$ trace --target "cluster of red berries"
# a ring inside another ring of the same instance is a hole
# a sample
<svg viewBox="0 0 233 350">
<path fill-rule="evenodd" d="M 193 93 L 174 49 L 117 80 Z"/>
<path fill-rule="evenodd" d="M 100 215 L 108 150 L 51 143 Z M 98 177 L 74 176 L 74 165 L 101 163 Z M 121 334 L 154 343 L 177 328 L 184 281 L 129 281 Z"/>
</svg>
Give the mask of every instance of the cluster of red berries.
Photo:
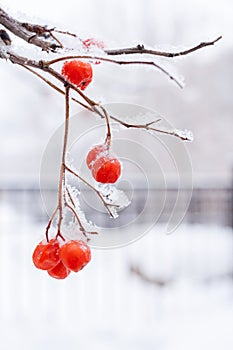
<svg viewBox="0 0 233 350">
<path fill-rule="evenodd" d="M 97 182 L 104 183 L 115 183 L 119 178 L 121 174 L 121 164 L 119 160 L 111 153 L 107 145 L 96 145 L 91 149 L 87 155 L 86 162 L 88 167 L 91 171 L 94 178 Z"/>
<path fill-rule="evenodd" d="M 81 270 L 91 259 L 91 251 L 88 245 L 83 241 L 71 240 L 62 245 L 60 243 L 57 239 L 52 239 L 47 242 L 42 241 L 37 245 L 33 253 L 32 257 L 34 265 L 39 269 L 43 270 L 47 270 L 48 274 L 52 277 L 58 279 L 65 279 L 69 275 L 71 271 L 77 272 Z"/>
</svg>

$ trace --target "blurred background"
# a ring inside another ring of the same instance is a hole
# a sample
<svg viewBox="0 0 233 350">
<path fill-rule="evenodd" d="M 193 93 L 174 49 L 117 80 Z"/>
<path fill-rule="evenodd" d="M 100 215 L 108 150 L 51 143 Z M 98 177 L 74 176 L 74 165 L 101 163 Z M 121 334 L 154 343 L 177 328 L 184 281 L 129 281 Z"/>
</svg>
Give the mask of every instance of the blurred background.
<svg viewBox="0 0 233 350">
<path fill-rule="evenodd" d="M 232 116 L 233 110 L 232 25 L 233 5 L 230 0 L 164 1 L 95 0 L 56 2 L 19 0 L 1 1 L 2 7 L 20 20 L 44 24 L 75 32 L 82 38 L 92 37 L 103 40 L 108 48 L 119 48 L 143 43 L 147 46 L 166 51 L 179 51 L 223 35 L 223 39 L 214 46 L 205 48 L 190 55 L 170 60 L 155 58 L 156 62 L 162 65 L 185 83 L 185 89 L 180 89 L 159 71 L 140 67 L 123 67 L 101 64 L 95 66 L 93 85 L 86 90 L 89 96 L 104 103 L 123 103 L 144 106 L 155 111 L 176 128 L 193 130 L 194 142 L 185 144 L 191 159 L 193 171 L 193 195 L 183 222 L 172 235 L 165 235 L 165 227 L 172 210 L 177 194 L 177 174 L 169 162 L 162 168 L 166 178 L 166 204 L 156 225 L 142 238 L 133 244 L 114 250 L 93 250 L 92 262 L 79 275 L 73 275 L 64 281 L 53 280 L 44 273 L 35 269 L 31 261 L 31 255 L 35 245 L 43 236 L 48 217 L 40 193 L 40 173 L 41 161 L 49 141 L 63 121 L 64 103 L 60 96 L 25 71 L 5 61 L 0 62 L 1 91 L 0 164 L 0 303 L 1 349 L 69 349 L 146 349 L 170 350 L 197 349 L 232 349 L 233 343 L 232 325 L 233 317 L 233 246 L 232 225 L 233 193 Z M 150 190 L 154 193 L 155 202 L 148 207 L 149 215 L 136 227 L 132 224 L 127 230 L 144 232 L 163 190 L 155 182 Z M 135 187 L 132 207 L 137 216 L 140 199 L 145 197 L 142 185 L 137 182 L 140 194 Z M 45 190 L 52 196 L 56 195 L 57 182 L 50 179 Z M 74 104 L 71 113 L 76 114 L 82 110 Z M 147 134 L 141 141 L 150 149 Z M 153 163 L 148 172 L 155 177 Z M 189 188 L 182 191 L 184 195 L 191 192 Z M 131 179 L 136 175 L 129 172 L 127 176 Z M 24 52 L 19 43 L 15 48 Z"/>
</svg>

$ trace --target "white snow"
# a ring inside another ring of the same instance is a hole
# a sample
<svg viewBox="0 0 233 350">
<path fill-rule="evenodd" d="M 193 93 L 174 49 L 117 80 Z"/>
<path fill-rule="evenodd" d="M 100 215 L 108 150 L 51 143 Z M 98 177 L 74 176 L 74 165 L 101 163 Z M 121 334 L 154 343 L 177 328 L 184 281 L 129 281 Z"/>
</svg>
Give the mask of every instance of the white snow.
<svg viewBox="0 0 233 350">
<path fill-rule="evenodd" d="M 119 214 L 117 213 L 121 210 L 124 209 L 129 206 L 131 202 L 124 191 L 118 189 L 115 185 L 104 184 L 97 184 L 96 189 L 100 192 L 104 199 L 106 204 L 108 204 L 108 208 L 113 218 L 117 218 Z"/>
<path fill-rule="evenodd" d="M 173 134 L 179 137 L 188 141 L 193 141 L 194 137 L 192 132 L 189 130 L 185 130 L 187 129 L 183 130 L 175 129 L 173 132 L 175 133 Z"/>
</svg>

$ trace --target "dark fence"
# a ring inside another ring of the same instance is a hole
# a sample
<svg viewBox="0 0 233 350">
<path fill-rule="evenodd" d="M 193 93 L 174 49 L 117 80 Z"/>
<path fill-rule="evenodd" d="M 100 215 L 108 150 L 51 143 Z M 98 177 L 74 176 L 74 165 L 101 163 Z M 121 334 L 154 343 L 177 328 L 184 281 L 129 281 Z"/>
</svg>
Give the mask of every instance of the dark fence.
<svg viewBox="0 0 233 350">
<path fill-rule="evenodd" d="M 184 221 L 188 223 L 215 224 L 223 226 L 229 226 L 233 227 L 233 191 L 232 187 L 224 188 L 216 188 L 193 188 L 192 197 L 185 216 Z M 158 221 L 162 223 L 168 220 L 174 207 L 178 192 L 176 188 L 166 189 L 166 199 L 161 208 L 161 203 L 164 199 L 164 190 L 158 189 L 150 189 L 150 198 L 148 203 L 148 192 L 142 189 L 134 189 L 134 191 L 131 205 L 121 215 L 123 221 L 137 216 L 144 210 L 142 218 L 142 222 L 153 220 L 154 213 L 161 211 Z M 0 204 L 10 205 L 16 210 L 28 215 L 37 221 L 47 221 L 48 217 L 39 188 L 29 188 L 25 189 L 19 188 L 9 188 L 7 189 L 0 189 Z M 87 215 L 87 219 L 91 215 L 92 220 L 98 223 L 99 211 L 92 208 L 86 203 L 91 203 L 92 199 L 92 195 L 91 191 L 84 189 L 82 192 L 82 201 L 83 209 Z M 56 204 L 57 193 L 56 189 L 47 189 L 43 191 L 43 196 L 47 198 L 47 209 L 51 212 Z M 182 189 L 180 195 L 185 199 L 188 195 L 189 191 Z M 103 220 L 103 213 L 100 218 Z"/>
</svg>

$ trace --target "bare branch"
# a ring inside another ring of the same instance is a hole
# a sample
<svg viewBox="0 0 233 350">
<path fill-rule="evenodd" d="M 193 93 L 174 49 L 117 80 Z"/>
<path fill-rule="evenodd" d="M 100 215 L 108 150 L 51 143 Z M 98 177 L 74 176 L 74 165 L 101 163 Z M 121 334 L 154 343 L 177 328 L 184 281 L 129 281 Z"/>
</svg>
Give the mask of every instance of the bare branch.
<svg viewBox="0 0 233 350">
<path fill-rule="evenodd" d="M 49 221 L 46 228 L 46 234 L 45 232 L 47 242 L 49 242 L 49 235 L 48 237 L 49 230 L 54 219 L 56 215 L 58 210 L 58 206 L 57 206 L 49 220 Z"/>
<path fill-rule="evenodd" d="M 172 130 L 165 130 L 157 128 L 152 127 L 152 125 L 153 125 L 161 120 L 161 118 L 158 119 L 154 121 L 144 124 L 133 124 L 127 123 L 113 116 L 110 116 L 110 118 L 123 126 L 127 128 L 142 129 L 149 131 L 151 131 L 177 137 L 183 141 L 191 141 L 191 140 L 188 136 L 186 131 L 180 132 L 177 130 L 176 129 Z"/>
<path fill-rule="evenodd" d="M 48 52 L 49 51 L 55 52 L 59 48 L 61 48 L 60 44 L 56 43 L 54 40 L 50 41 L 47 40 L 45 33 L 50 33 L 45 26 L 33 25 L 34 24 L 23 23 L 15 19 L 9 15 L 0 7 L 0 23 L 7 29 L 20 38 L 24 40 L 28 43 L 32 44 L 39 47 L 43 50 Z"/>
<path fill-rule="evenodd" d="M 153 277 L 148 276 L 145 272 L 143 272 L 139 266 L 131 265 L 130 268 L 130 272 L 135 275 L 139 277 L 142 281 L 147 283 L 161 288 L 165 287 L 171 283 L 172 282 L 171 280 L 167 280 L 159 278 Z"/>
<path fill-rule="evenodd" d="M 141 54 L 145 54 L 157 56 L 160 56 L 168 58 L 173 58 L 175 57 L 187 55 L 193 52 L 201 49 L 205 47 L 213 45 L 223 37 L 219 35 L 219 37 L 212 41 L 207 42 L 203 42 L 198 45 L 186 50 L 178 52 L 167 52 L 150 49 L 146 49 L 144 45 L 140 45 L 140 44 L 135 47 L 130 48 L 116 49 L 105 50 L 106 54 L 114 56 L 119 55 L 124 55 Z"/>
<path fill-rule="evenodd" d="M 133 61 L 119 61 L 114 59 L 110 59 L 105 57 L 86 55 L 76 55 L 74 56 L 66 56 L 60 57 L 50 61 L 44 62 L 45 65 L 49 66 L 55 63 L 66 60 L 73 59 L 88 59 L 95 60 L 122 65 L 147 65 L 152 66 L 156 68 L 166 75 L 172 80 L 181 88 L 183 88 L 183 85 L 172 75 L 169 72 L 159 65 L 152 61 L 139 61 L 141 60 Z"/>
</svg>

